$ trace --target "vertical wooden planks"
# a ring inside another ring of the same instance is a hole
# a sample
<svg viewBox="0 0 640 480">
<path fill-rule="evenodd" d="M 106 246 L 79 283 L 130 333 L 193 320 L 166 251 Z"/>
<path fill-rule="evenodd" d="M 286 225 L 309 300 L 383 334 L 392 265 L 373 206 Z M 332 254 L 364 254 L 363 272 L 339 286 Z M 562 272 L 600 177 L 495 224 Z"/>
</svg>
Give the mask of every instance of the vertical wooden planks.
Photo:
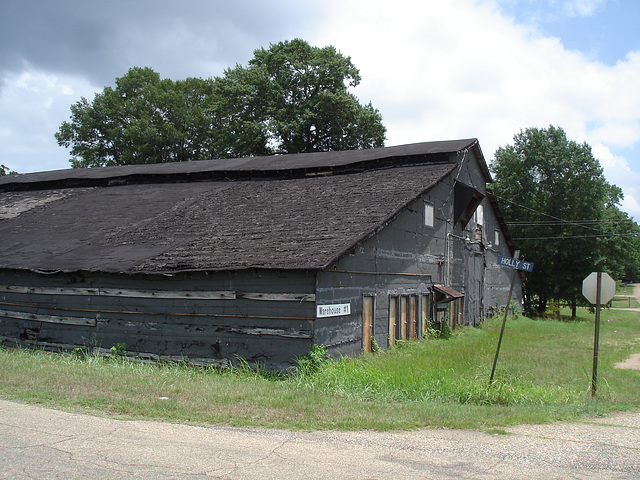
<svg viewBox="0 0 640 480">
<path fill-rule="evenodd" d="M 388 327 L 388 345 L 391 346 L 395 344 L 396 334 L 396 326 L 397 310 L 398 296 L 389 296 L 389 305 L 388 320 L 389 318 Z"/>
<path fill-rule="evenodd" d="M 373 321 L 374 315 L 374 301 L 375 297 L 371 295 L 363 295 L 363 323 L 362 346 L 362 350 L 366 352 L 372 352 Z"/>
<path fill-rule="evenodd" d="M 409 299 L 409 339 L 416 339 L 416 325 L 417 303 L 417 295 L 411 295 Z"/>
</svg>

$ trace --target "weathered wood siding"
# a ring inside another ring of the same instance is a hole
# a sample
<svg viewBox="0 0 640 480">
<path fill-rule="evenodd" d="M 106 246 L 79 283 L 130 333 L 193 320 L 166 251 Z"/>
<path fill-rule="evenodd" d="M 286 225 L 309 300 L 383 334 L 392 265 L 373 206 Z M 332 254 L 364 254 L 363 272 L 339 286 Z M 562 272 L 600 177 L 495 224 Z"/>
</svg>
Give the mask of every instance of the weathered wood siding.
<svg viewBox="0 0 640 480">
<path fill-rule="evenodd" d="M 431 312 L 431 296 L 433 278 L 440 274 L 444 246 L 443 235 L 443 222 L 437 213 L 434 227 L 426 226 L 424 222 L 424 201 L 430 201 L 427 195 L 418 199 L 406 207 L 383 229 L 348 253 L 327 270 L 318 273 L 317 304 L 351 304 L 351 315 L 339 317 L 321 318 L 316 319 L 315 342 L 324 344 L 330 351 L 344 355 L 357 355 L 363 347 L 363 317 L 362 306 L 364 296 L 374 296 L 373 338 L 380 347 L 386 348 L 397 335 L 411 338 L 410 334 L 391 331 L 389 312 L 391 298 L 397 298 L 397 329 L 409 328 L 411 299 L 415 302 L 413 315 L 415 336 L 420 336 L 425 327 L 422 312 Z M 403 297 L 408 303 L 401 320 L 400 301 Z"/>
<path fill-rule="evenodd" d="M 0 335 L 5 344 L 17 343 L 55 349 L 82 347 L 107 349 L 119 343 L 125 343 L 127 351 L 144 357 L 177 359 L 183 358 L 206 363 L 236 362 L 239 358 L 270 368 L 286 369 L 307 353 L 312 344 L 315 311 L 314 274 L 309 272 L 287 272 L 248 270 L 234 272 L 178 274 L 174 276 L 130 276 L 83 274 L 68 275 L 64 274 L 44 275 L 26 272 L 0 272 Z"/>
</svg>

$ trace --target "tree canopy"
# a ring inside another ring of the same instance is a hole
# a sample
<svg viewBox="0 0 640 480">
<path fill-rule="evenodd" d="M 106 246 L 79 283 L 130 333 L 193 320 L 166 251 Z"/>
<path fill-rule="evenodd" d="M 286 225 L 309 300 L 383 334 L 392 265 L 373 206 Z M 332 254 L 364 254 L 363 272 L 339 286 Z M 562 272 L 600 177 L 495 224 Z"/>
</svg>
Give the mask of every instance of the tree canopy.
<svg viewBox="0 0 640 480">
<path fill-rule="evenodd" d="M 380 113 L 370 104 L 362 105 L 348 89 L 360 83 L 359 71 L 352 62 L 333 47 L 315 48 L 302 40 L 296 39 L 256 50 L 248 65 L 227 69 L 222 76 L 208 79 L 192 78 L 181 80 L 162 79 L 158 73 L 149 68 L 134 67 L 115 81 L 115 88 L 107 87 L 91 101 L 84 98 L 72 105 L 70 121 L 64 121 L 55 135 L 59 145 L 71 149 L 71 164 L 75 167 L 153 163 L 288 153 L 295 153 L 380 147 L 384 145 L 385 131 Z"/>
<path fill-rule="evenodd" d="M 10 170 L 9 167 L 6 166 L 2 164 L 1 166 L 0 164 L 0 176 L 10 175 L 17 174 L 17 172 L 13 171 Z"/>
<path fill-rule="evenodd" d="M 640 252 L 637 234 L 640 229 L 618 206 L 622 198 L 622 190 L 606 181 L 602 168 L 588 145 L 569 140 L 561 128 L 551 126 L 546 129 L 530 128 L 514 136 L 514 143 L 498 149 L 491 167 L 495 179 L 492 186 L 499 200 L 514 240 L 524 257 L 535 264 L 534 272 L 528 274 L 525 286 L 525 307 L 545 310 L 548 299 L 576 301 L 580 299 L 582 281 L 591 271 L 608 270 L 618 279 L 637 276 Z"/>
</svg>

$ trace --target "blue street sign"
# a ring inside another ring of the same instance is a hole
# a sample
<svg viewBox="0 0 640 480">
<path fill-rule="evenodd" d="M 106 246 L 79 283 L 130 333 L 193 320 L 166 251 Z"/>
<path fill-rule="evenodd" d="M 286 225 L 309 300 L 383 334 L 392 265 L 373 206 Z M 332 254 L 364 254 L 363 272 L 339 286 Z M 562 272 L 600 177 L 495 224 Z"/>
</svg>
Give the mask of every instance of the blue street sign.
<svg viewBox="0 0 640 480">
<path fill-rule="evenodd" d="M 531 272 L 533 269 L 534 264 L 533 263 L 515 259 L 515 258 L 506 257 L 502 256 L 498 256 L 498 265 L 524 271 Z"/>
</svg>

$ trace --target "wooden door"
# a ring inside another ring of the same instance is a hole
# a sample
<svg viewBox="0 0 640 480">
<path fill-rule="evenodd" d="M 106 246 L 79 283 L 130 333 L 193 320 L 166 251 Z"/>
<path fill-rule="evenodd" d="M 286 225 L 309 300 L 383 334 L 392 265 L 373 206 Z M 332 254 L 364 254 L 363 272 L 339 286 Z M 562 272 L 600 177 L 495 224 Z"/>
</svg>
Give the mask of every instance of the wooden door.
<svg viewBox="0 0 640 480">
<path fill-rule="evenodd" d="M 417 339 L 417 296 L 412 294 L 409 299 L 409 333 L 408 337 L 411 339 Z"/>
<path fill-rule="evenodd" d="M 388 345 L 391 346 L 395 344 L 397 333 L 397 314 L 398 296 L 389 296 L 389 305 L 388 320 L 389 318 L 388 327 Z"/>
<path fill-rule="evenodd" d="M 375 309 L 374 301 L 375 297 L 371 295 L 363 295 L 363 315 L 362 346 L 362 350 L 366 352 L 372 352 L 372 347 L 373 328 L 374 320 L 374 307 Z"/>
<path fill-rule="evenodd" d="M 400 299 L 400 337 L 403 341 L 407 339 L 407 319 L 408 321 L 407 312 L 407 299 L 406 295 L 402 295 Z"/>
</svg>

